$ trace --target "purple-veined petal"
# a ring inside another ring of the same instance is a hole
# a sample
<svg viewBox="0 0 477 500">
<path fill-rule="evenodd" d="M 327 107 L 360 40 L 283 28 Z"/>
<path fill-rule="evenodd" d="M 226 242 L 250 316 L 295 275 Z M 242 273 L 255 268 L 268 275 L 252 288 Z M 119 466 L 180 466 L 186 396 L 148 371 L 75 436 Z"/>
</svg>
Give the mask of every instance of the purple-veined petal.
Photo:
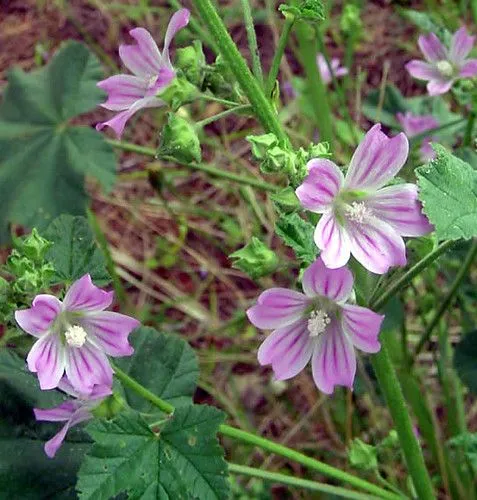
<svg viewBox="0 0 477 500">
<path fill-rule="evenodd" d="M 99 123 L 96 125 L 96 129 L 100 131 L 107 126 L 113 129 L 118 139 L 120 138 L 124 130 L 124 128 L 128 120 L 140 109 L 152 107 L 160 107 L 164 105 L 164 101 L 158 98 L 152 96 L 150 97 L 146 97 L 137 101 L 127 110 L 118 113 L 108 121 Z"/>
<path fill-rule="evenodd" d="M 261 365 L 271 364 L 276 378 L 282 380 L 292 378 L 304 368 L 310 359 L 313 351 L 313 342 L 309 334 L 307 327 L 307 321 L 302 319 L 288 326 L 276 330 L 271 333 L 261 345 L 258 352 L 258 360 Z"/>
<path fill-rule="evenodd" d="M 160 91 L 167 87 L 175 77 L 177 75 L 173 69 L 166 67 L 162 67 L 154 83 L 150 85 L 146 93 L 146 97 L 155 97 L 158 93 Z"/>
<path fill-rule="evenodd" d="M 161 68 L 164 64 L 162 57 L 156 43 L 149 32 L 143 28 L 135 28 L 128 33 L 136 40 L 137 45 L 121 45 L 119 48 L 119 55 L 125 66 L 135 75 L 143 78 L 147 78 L 158 74 Z"/>
<path fill-rule="evenodd" d="M 384 315 L 380 315 L 367 308 L 355 305 L 345 304 L 342 309 L 342 326 L 344 331 L 349 337 L 356 348 L 368 353 L 375 353 L 379 351 L 381 346 L 378 340 L 381 325 L 384 319 Z"/>
<path fill-rule="evenodd" d="M 301 318 L 307 306 L 308 301 L 305 295 L 299 292 L 282 288 L 272 288 L 263 292 L 259 297 L 256 305 L 247 310 L 247 315 L 250 321 L 257 327 L 263 329 L 273 329 L 289 325 Z"/>
<path fill-rule="evenodd" d="M 425 62 L 420 60 L 412 60 L 405 65 L 406 69 L 412 77 L 423 80 L 429 81 L 439 79 L 441 78 L 441 74 L 434 65 Z"/>
<path fill-rule="evenodd" d="M 327 394 L 331 394 L 336 385 L 346 386 L 352 389 L 356 370 L 356 359 L 353 345 L 344 333 L 341 326 L 335 317 L 331 322 L 316 344 L 312 358 L 312 371 L 314 380 L 319 390 Z"/>
<path fill-rule="evenodd" d="M 367 133 L 357 148 L 351 160 L 350 165 L 345 180 L 345 186 L 350 189 L 361 190 L 375 190 L 382 186 L 396 175 L 403 166 L 407 159 L 409 150 L 409 143 L 405 134 L 401 133 L 391 138 L 387 137 L 381 130 L 381 124 L 375 124 Z"/>
<path fill-rule="evenodd" d="M 314 242 L 321 251 L 320 255 L 325 265 L 329 268 L 334 269 L 342 267 L 349 261 L 350 255 L 350 247 L 348 235 L 343 227 L 339 223 L 332 212 L 330 211 L 323 214 L 316 227 L 314 234 Z"/>
<path fill-rule="evenodd" d="M 129 109 L 134 103 L 145 96 L 148 86 L 145 80 L 135 76 L 129 75 L 116 75 L 99 82 L 97 86 L 108 93 L 108 100 L 100 105 L 103 107 L 113 111 L 120 111 Z"/>
<path fill-rule="evenodd" d="M 61 310 L 62 304 L 57 298 L 51 295 L 41 294 L 34 298 L 31 309 L 19 310 L 15 312 L 15 319 L 20 327 L 26 332 L 36 337 L 39 337 L 48 331 L 49 328 Z"/>
<path fill-rule="evenodd" d="M 28 367 L 31 372 L 37 373 L 41 389 L 44 390 L 53 389 L 57 387 L 65 371 L 65 350 L 58 336 L 54 334 L 48 334 L 38 339 L 32 347 L 27 357 L 27 361 Z"/>
<path fill-rule="evenodd" d="M 421 236 L 432 231 L 433 227 L 422 212 L 422 207 L 418 199 L 418 187 L 414 184 L 407 183 L 382 188 L 372 195 L 366 201 L 366 205 L 372 209 L 374 215 L 379 219 L 386 222 L 392 227 L 402 236 Z"/>
<path fill-rule="evenodd" d="M 406 251 L 403 239 L 394 228 L 385 222 L 374 217 L 363 223 L 359 223 L 348 221 L 347 229 L 350 240 L 351 252 L 354 257 L 366 268 L 370 271 L 377 274 L 385 274 L 391 266 L 404 266 L 406 263 Z"/>
<path fill-rule="evenodd" d="M 409 112 L 404 113 L 397 113 L 396 117 L 402 127 L 404 132 L 409 139 L 428 130 L 435 128 L 439 126 L 439 122 L 431 115 L 414 115 Z"/>
<path fill-rule="evenodd" d="M 140 325 L 139 321 L 131 317 L 119 313 L 107 311 L 92 313 L 86 315 L 77 321 L 88 333 L 89 337 L 92 337 L 92 341 L 100 347 L 107 354 L 114 357 L 127 356 L 131 355 L 134 351 L 128 340 L 128 335 L 136 328 Z"/>
<path fill-rule="evenodd" d="M 475 37 L 468 35 L 467 31 L 465 27 L 461 27 L 460 29 L 455 32 L 452 38 L 450 46 L 449 57 L 450 61 L 457 65 L 463 64 L 462 63 L 468 55 L 474 45 Z"/>
<path fill-rule="evenodd" d="M 447 59 L 447 53 L 445 48 L 442 44 L 438 37 L 434 33 L 430 33 L 427 35 L 423 35 L 419 36 L 418 40 L 418 44 L 420 49 L 427 61 L 432 63 Z"/>
<path fill-rule="evenodd" d="M 113 372 L 108 359 L 104 353 L 87 341 L 82 347 L 78 348 L 68 346 L 66 350 L 67 359 L 66 362 L 66 374 L 73 388 L 80 394 L 86 395 L 92 392 L 94 385 L 98 384 L 112 386 L 112 376 Z"/>
<path fill-rule="evenodd" d="M 187 9 L 182 9 L 174 13 L 169 22 L 164 41 L 163 54 L 163 60 L 169 67 L 173 67 L 170 60 L 169 50 L 172 39 L 173 39 L 178 31 L 185 27 L 189 23 L 190 15 L 190 11 Z"/>
<path fill-rule="evenodd" d="M 477 76 L 477 59 L 469 59 L 464 63 L 460 69 L 459 74 L 460 77 L 467 78 L 471 78 L 475 76 Z"/>
<path fill-rule="evenodd" d="M 429 81 L 427 85 L 427 89 L 430 96 L 434 96 L 441 95 L 449 91 L 455 81 L 452 79 L 448 80 L 438 79 L 434 79 L 436 80 Z"/>
<path fill-rule="evenodd" d="M 331 161 L 326 159 L 313 159 L 308 162 L 307 166 L 308 170 L 308 174 L 301 185 L 296 190 L 296 194 L 302 206 L 307 209 L 314 212 L 321 213 L 327 210 L 340 190 L 344 179 L 343 174 L 339 168 Z"/>
<path fill-rule="evenodd" d="M 420 154 L 420 158 L 422 162 L 427 162 L 433 160 L 436 156 L 436 154 L 431 145 L 432 139 L 433 138 L 424 138 L 421 145 L 419 149 Z"/>
<path fill-rule="evenodd" d="M 350 296 L 354 282 L 352 273 L 347 267 L 343 267 L 335 269 L 330 269 L 325 266 L 320 257 L 304 271 L 302 284 L 305 294 L 310 297 L 317 296 L 324 296 L 335 302 L 343 302 Z"/>
<path fill-rule="evenodd" d="M 90 275 L 86 274 L 72 284 L 72 286 L 68 289 L 63 302 L 65 309 L 69 311 L 81 311 L 85 312 L 92 311 L 101 311 L 110 306 L 113 300 L 114 295 L 113 292 L 107 292 L 94 285 Z"/>
<path fill-rule="evenodd" d="M 46 421 L 53 422 L 64 421 L 68 421 L 78 408 L 80 403 L 73 401 L 66 401 L 55 408 L 47 409 L 43 409 L 35 408 L 33 409 L 35 417 L 37 421 Z"/>
</svg>

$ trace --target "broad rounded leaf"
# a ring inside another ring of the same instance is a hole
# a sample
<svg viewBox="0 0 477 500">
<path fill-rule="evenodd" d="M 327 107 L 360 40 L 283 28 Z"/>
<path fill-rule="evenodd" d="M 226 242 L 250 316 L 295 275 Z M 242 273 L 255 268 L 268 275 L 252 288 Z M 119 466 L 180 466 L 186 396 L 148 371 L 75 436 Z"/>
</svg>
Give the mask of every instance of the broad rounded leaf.
<svg viewBox="0 0 477 500">
<path fill-rule="evenodd" d="M 472 393 L 477 394 L 477 330 L 467 333 L 455 347 L 453 364 L 459 376 L 463 382 L 469 389 Z"/>
<path fill-rule="evenodd" d="M 295 252 L 297 258 L 305 264 L 311 264 L 317 256 L 318 250 L 314 242 L 313 234 L 315 228 L 296 213 L 282 215 L 277 221 L 275 229 L 277 234 L 285 244 L 291 247 Z"/>
</svg>

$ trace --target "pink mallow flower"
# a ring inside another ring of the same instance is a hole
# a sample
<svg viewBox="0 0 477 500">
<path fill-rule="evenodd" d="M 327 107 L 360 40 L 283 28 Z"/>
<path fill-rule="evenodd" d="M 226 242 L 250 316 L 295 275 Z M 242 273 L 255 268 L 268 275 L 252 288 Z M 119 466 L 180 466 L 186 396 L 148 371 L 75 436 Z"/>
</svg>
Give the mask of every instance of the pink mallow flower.
<svg viewBox="0 0 477 500">
<path fill-rule="evenodd" d="M 113 393 L 109 385 L 96 385 L 89 395 L 82 395 L 76 391 L 65 377 L 60 382 L 58 386 L 62 391 L 75 398 L 64 402 L 57 407 L 49 409 L 42 409 L 34 408 L 35 417 L 37 421 L 60 422 L 66 422 L 60 431 L 51 439 L 45 443 L 44 448 L 46 454 L 49 458 L 53 458 L 62 444 L 69 429 L 78 424 L 93 418 L 92 411 L 108 396 Z"/>
<path fill-rule="evenodd" d="M 377 353 L 380 348 L 378 336 L 384 316 L 375 313 L 367 308 L 347 303 L 353 289 L 353 275 L 347 267 L 336 269 L 327 269 L 320 257 L 319 258 L 305 270 L 302 284 L 304 293 L 281 288 L 271 288 L 260 295 L 256 305 L 247 310 L 247 314 L 250 321 L 258 328 L 273 330 L 260 347 L 258 353 L 258 359 L 261 365 L 271 364 L 276 378 L 280 380 L 288 379 L 298 374 L 311 359 L 313 377 L 318 389 L 327 394 L 331 394 L 337 384 L 352 388 L 356 370 L 356 360 L 354 347 L 369 353 Z"/>
<path fill-rule="evenodd" d="M 175 77 L 175 72 L 170 60 L 169 49 L 170 43 L 177 32 L 189 23 L 190 12 L 186 9 L 181 9 L 172 16 L 166 32 L 162 55 L 150 33 L 145 28 L 137 28 L 130 31 L 131 36 L 138 43 L 134 45 L 120 45 L 119 54 L 123 64 L 135 75 L 115 75 L 96 84 L 108 93 L 108 100 L 100 106 L 113 111 L 120 111 L 109 121 L 97 124 L 96 129 L 100 130 L 107 126 L 111 127 L 119 138 L 122 134 L 126 123 L 134 113 L 143 108 L 159 107 L 165 104 L 157 95 L 161 90 L 166 88 Z"/>
<path fill-rule="evenodd" d="M 397 113 L 396 117 L 400 124 L 406 136 L 410 138 L 435 128 L 439 126 L 439 122 L 431 115 L 424 115 L 418 116 L 408 112 L 404 113 Z M 435 158 L 435 153 L 431 146 L 432 137 L 424 137 L 422 141 L 420 149 L 420 157 L 422 161 L 426 162 Z"/>
<path fill-rule="evenodd" d="M 332 80 L 332 76 L 329 67 L 323 54 L 318 53 L 316 59 L 317 64 L 323 83 L 327 86 Z M 347 68 L 343 67 L 340 67 L 340 60 L 337 58 L 332 58 L 330 62 L 333 73 L 335 77 L 340 77 L 346 75 L 348 72 Z"/>
<path fill-rule="evenodd" d="M 418 40 L 418 45 L 426 60 L 413 60 L 406 64 L 407 71 L 415 78 L 428 81 L 427 88 L 429 95 L 438 95 L 446 93 L 458 78 L 469 78 L 477 75 L 477 59 L 466 59 L 473 46 L 475 37 L 468 35 L 465 27 L 461 27 L 453 36 L 448 50 L 434 33 L 430 33 L 427 35 L 421 35 Z"/>
<path fill-rule="evenodd" d="M 402 133 L 390 139 L 382 132 L 380 124 L 376 124 L 368 132 L 355 151 L 345 178 L 339 167 L 328 159 L 313 159 L 308 162 L 308 175 L 296 191 L 302 206 L 310 211 L 323 214 L 317 225 L 314 235 L 315 243 L 321 251 L 321 257 L 328 268 L 340 268 L 348 262 L 351 254 L 365 267 L 373 273 L 382 274 L 388 271 L 390 266 L 402 266 L 406 264 L 406 255 L 405 246 L 402 236 L 420 236 L 431 231 L 432 227 L 422 213 L 420 204 L 417 197 L 417 185 L 408 183 L 382 187 L 398 173 L 407 159 L 409 149 L 408 138 Z"/>
<path fill-rule="evenodd" d="M 128 334 L 141 324 L 135 319 L 122 314 L 105 310 L 113 302 L 113 292 L 104 291 L 94 285 L 88 273 L 71 285 L 62 302 L 53 295 L 40 294 L 36 296 L 30 309 L 16 311 L 15 318 L 21 328 L 38 339 L 30 350 L 27 359 L 28 367 L 31 372 L 37 373 L 41 389 L 46 390 L 56 388 L 65 373 L 74 389 L 81 394 L 89 394 L 95 385 L 112 385 L 112 370 L 107 355 L 115 357 L 128 356 L 133 353 L 133 348 L 128 342 Z"/>
</svg>

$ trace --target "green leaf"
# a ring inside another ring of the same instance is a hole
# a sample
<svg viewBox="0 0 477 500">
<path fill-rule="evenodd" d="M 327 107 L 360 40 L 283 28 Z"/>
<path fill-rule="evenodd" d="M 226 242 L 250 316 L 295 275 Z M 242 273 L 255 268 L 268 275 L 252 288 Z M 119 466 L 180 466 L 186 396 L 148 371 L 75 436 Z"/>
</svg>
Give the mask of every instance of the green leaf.
<svg viewBox="0 0 477 500">
<path fill-rule="evenodd" d="M 313 262 L 317 256 L 318 250 L 314 242 L 313 236 L 314 232 L 314 227 L 303 219 L 296 213 L 282 215 L 276 223 L 276 232 L 286 245 L 290 246 L 295 252 L 297 258 L 305 264 L 309 264 Z"/>
<path fill-rule="evenodd" d="M 467 333 L 455 347 L 453 363 L 456 370 L 461 380 L 469 389 L 472 393 L 477 394 L 477 330 Z"/>
<path fill-rule="evenodd" d="M 463 451 L 467 460 L 471 464 L 475 471 L 477 471 L 477 433 L 464 433 L 456 436 L 448 441 L 447 444 L 452 448 Z M 460 456 L 456 453 L 455 459 L 459 460 Z"/>
<path fill-rule="evenodd" d="M 177 409 L 154 433 L 138 413 L 121 414 L 114 421 L 95 421 L 88 425 L 87 430 L 95 442 L 81 467 L 77 486 L 80 500 L 108 500 L 123 492 L 127 491 L 129 498 L 136 500 L 171 499 L 187 499 L 220 500 L 228 498 L 229 486 L 226 474 L 227 468 L 216 434 L 225 414 L 214 408 L 203 405 L 191 405 Z"/>
<path fill-rule="evenodd" d="M 177 336 L 161 333 L 151 327 L 140 327 L 133 332 L 130 339 L 135 351 L 133 356 L 117 360 L 117 365 L 124 371 L 152 392 L 176 407 L 182 405 L 190 403 L 196 389 L 199 371 L 197 358 L 193 350 L 186 341 Z M 125 389 L 127 402 L 136 409 L 143 412 L 152 412 L 155 408 L 148 402 L 138 396 L 132 391 Z"/>
<path fill-rule="evenodd" d="M 52 282 L 57 283 L 73 282 L 88 272 L 96 284 L 100 286 L 109 283 L 110 279 L 103 254 L 97 246 L 86 218 L 80 216 L 62 215 L 51 223 L 42 236 L 54 244 L 45 257 L 53 264 L 55 271 Z"/>
<path fill-rule="evenodd" d="M 468 239 L 477 235 L 477 172 L 473 170 L 471 166 L 453 155 L 440 145 L 434 145 L 437 155 L 436 159 L 426 165 L 416 169 L 420 191 L 419 197 L 422 202 L 424 212 L 435 227 L 436 235 L 439 240 L 449 239 L 454 240 L 462 238 Z"/>
<path fill-rule="evenodd" d="M 2 202 L 2 214 L 0 220 L 0 239 L 8 239 L 8 223 L 13 222 L 32 227 L 44 228 L 51 219 L 63 213 L 82 214 L 86 211 L 87 196 L 84 187 L 84 175 L 93 175 L 105 189 L 111 189 L 115 179 L 116 162 L 113 150 L 99 133 L 90 128 L 70 125 L 70 120 L 80 114 L 94 109 L 103 99 L 104 93 L 95 85 L 102 77 L 101 66 L 96 57 L 82 44 L 70 41 L 64 45 L 46 67 L 27 73 L 15 68 L 10 72 L 0 111 L 0 198 Z"/>
</svg>

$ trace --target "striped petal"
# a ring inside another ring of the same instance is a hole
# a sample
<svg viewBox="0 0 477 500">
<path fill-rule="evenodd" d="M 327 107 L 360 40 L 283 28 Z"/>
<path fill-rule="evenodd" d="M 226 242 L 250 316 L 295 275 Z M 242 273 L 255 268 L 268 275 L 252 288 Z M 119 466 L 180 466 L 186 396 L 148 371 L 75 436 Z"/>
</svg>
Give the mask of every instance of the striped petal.
<svg viewBox="0 0 477 500">
<path fill-rule="evenodd" d="M 429 81 L 442 78 L 441 75 L 435 66 L 420 60 L 412 60 L 405 65 L 406 69 L 412 77 L 423 80 Z"/>
<path fill-rule="evenodd" d="M 375 353 L 379 351 L 381 346 L 378 340 L 381 325 L 384 319 L 384 315 L 380 315 L 364 307 L 347 304 L 342 307 L 342 326 L 345 333 L 349 337 L 356 348 L 368 353 Z"/>
<path fill-rule="evenodd" d="M 455 81 L 452 79 L 448 80 L 444 80 L 440 78 L 430 81 L 427 85 L 427 89 L 430 96 L 435 96 L 444 94 L 449 91 Z"/>
<path fill-rule="evenodd" d="M 473 48 L 475 37 L 468 35 L 467 31 L 465 27 L 461 27 L 453 36 L 451 41 L 449 54 L 449 58 L 451 62 L 457 65 L 462 64 L 465 59 Z"/>
<path fill-rule="evenodd" d="M 187 9 L 181 9 L 173 14 L 169 22 L 164 41 L 163 55 L 163 59 L 165 64 L 172 68 L 169 52 L 170 45 L 177 32 L 183 28 L 189 23 L 190 15 L 190 11 Z"/>
<path fill-rule="evenodd" d="M 133 45 L 121 45 L 119 48 L 119 54 L 122 61 L 129 70 L 137 76 L 144 78 L 150 77 L 159 73 L 160 69 L 164 65 L 162 57 L 156 43 L 149 32 L 143 28 L 135 28 L 129 32 L 130 36 L 136 40 L 137 44 Z"/>
<path fill-rule="evenodd" d="M 102 311 L 111 305 L 114 296 L 113 292 L 107 292 L 95 286 L 93 283 L 90 275 L 86 274 L 75 282 L 73 284 L 68 290 L 64 299 L 64 306 L 66 310 L 73 311 L 91 312 L 92 311 Z"/>
<path fill-rule="evenodd" d="M 418 44 L 420 49 L 427 61 L 432 63 L 437 62 L 441 60 L 447 59 L 447 54 L 445 48 L 437 36 L 433 33 L 430 33 L 426 35 L 421 35 L 418 39 Z"/>
<path fill-rule="evenodd" d="M 314 234 L 314 240 L 317 246 L 321 251 L 320 255 L 325 265 L 329 268 L 333 269 L 343 267 L 349 261 L 350 255 L 350 245 L 348 236 L 345 230 L 339 223 L 331 211 L 322 215 L 316 227 Z"/>
<path fill-rule="evenodd" d="M 459 72 L 459 76 L 465 78 L 471 78 L 477 76 L 477 59 L 468 59 L 462 66 Z"/>
<path fill-rule="evenodd" d="M 30 371 L 37 374 L 41 389 L 46 390 L 53 389 L 57 387 L 64 373 L 66 361 L 65 350 L 58 336 L 53 334 L 49 334 L 41 337 L 32 347 L 27 357 L 27 363 Z"/>
<path fill-rule="evenodd" d="M 51 295 L 41 294 L 36 296 L 32 303 L 32 307 L 24 310 L 19 310 L 15 312 L 15 319 L 20 327 L 26 332 L 33 336 L 38 337 L 46 333 L 61 310 L 61 302 L 55 297 Z"/>
<path fill-rule="evenodd" d="M 129 109 L 134 103 L 145 96 L 148 86 L 146 80 L 132 75 L 115 75 L 104 80 L 98 83 L 97 86 L 108 93 L 108 100 L 100 106 L 110 110 L 119 111 Z"/>
</svg>

